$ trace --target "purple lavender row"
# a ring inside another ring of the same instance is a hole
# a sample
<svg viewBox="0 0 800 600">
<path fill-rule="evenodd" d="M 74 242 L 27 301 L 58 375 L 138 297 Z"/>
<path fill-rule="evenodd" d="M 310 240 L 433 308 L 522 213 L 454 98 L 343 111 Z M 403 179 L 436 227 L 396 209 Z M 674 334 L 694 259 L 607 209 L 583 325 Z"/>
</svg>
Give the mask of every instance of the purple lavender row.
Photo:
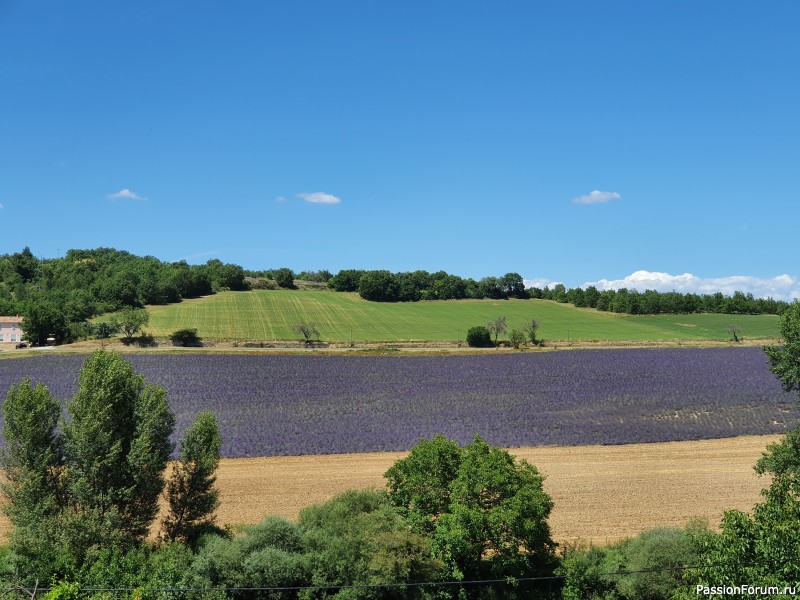
<svg viewBox="0 0 800 600">
<path fill-rule="evenodd" d="M 498 446 L 613 444 L 718 438 L 750 434 L 782 433 L 794 425 L 799 415 L 794 396 L 785 393 L 767 367 L 763 352 L 757 348 L 727 348 L 723 349 L 643 349 L 567 351 L 542 354 L 524 353 L 473 356 L 385 357 L 234 355 L 131 355 L 128 359 L 149 382 L 165 386 L 177 420 L 176 436 L 180 436 L 199 411 L 210 409 L 216 414 L 222 430 L 224 456 L 231 457 L 404 450 L 437 433 L 468 443 L 476 433 Z M 85 357 L 77 355 L 51 355 L 0 361 L 0 393 L 26 376 L 46 384 L 55 396 L 66 401 L 75 391 L 75 380 Z"/>
</svg>

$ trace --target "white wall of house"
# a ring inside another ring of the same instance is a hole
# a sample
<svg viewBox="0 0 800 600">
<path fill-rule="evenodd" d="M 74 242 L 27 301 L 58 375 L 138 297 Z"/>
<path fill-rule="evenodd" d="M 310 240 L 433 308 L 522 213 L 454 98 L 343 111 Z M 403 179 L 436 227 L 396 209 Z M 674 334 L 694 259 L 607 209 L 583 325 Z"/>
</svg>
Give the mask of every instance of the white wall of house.
<svg viewBox="0 0 800 600">
<path fill-rule="evenodd" d="M 8 344 L 22 342 L 23 332 L 21 327 L 22 317 L 14 317 L 0 316 L 0 344 Z"/>
</svg>

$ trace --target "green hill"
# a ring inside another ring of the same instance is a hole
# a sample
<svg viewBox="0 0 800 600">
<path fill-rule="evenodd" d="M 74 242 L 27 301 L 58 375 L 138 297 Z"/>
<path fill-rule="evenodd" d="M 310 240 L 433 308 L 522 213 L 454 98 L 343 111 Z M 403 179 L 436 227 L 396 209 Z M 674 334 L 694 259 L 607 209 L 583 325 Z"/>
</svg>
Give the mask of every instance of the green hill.
<svg viewBox="0 0 800 600">
<path fill-rule="evenodd" d="M 506 316 L 509 328 L 520 328 L 532 318 L 540 321 L 539 337 L 551 340 L 610 340 L 614 341 L 691 340 L 729 340 L 728 325 L 735 324 L 745 338 L 773 338 L 778 336 L 778 317 L 770 315 L 737 315 L 713 314 L 635 316 L 604 313 L 543 300 L 469 300 L 404 303 L 378 303 L 365 301 L 355 293 L 297 290 L 263 290 L 246 292 L 227 292 L 170 305 L 149 307 L 150 321 L 146 331 L 157 336 L 166 336 L 180 328 L 196 328 L 200 336 L 209 340 L 295 340 L 299 338 L 293 327 L 302 321 L 313 321 L 320 331 L 322 340 L 333 342 L 388 341 L 451 341 L 464 340 L 469 327 L 485 324 L 498 316 Z"/>
</svg>

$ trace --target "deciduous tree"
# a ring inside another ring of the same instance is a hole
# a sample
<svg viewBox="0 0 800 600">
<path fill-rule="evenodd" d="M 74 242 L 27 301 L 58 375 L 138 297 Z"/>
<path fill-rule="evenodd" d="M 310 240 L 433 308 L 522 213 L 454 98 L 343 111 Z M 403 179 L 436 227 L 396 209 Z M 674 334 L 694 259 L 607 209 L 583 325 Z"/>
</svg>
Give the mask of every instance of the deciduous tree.
<svg viewBox="0 0 800 600">
<path fill-rule="evenodd" d="M 780 319 L 780 330 L 783 346 L 765 346 L 764 350 L 770 363 L 770 370 L 780 379 L 784 389 L 788 392 L 795 391 L 800 392 L 800 301 L 796 301 L 785 310 Z"/>
<path fill-rule="evenodd" d="M 145 325 L 149 322 L 149 314 L 144 308 L 136 308 L 126 307 L 118 313 L 112 321 L 124 335 L 127 343 L 131 342 L 135 334 Z"/>
<path fill-rule="evenodd" d="M 169 541 L 180 541 L 194 547 L 203 534 L 217 531 L 215 511 L 219 503 L 219 490 L 215 487 L 216 477 L 215 473 L 219 464 L 221 439 L 217 422 L 212 413 L 204 412 L 199 414 L 195 421 L 180 442 L 180 460 L 176 463 L 166 488 L 166 498 L 168 502 L 168 512 L 162 524 L 162 539 Z"/>
<path fill-rule="evenodd" d="M 400 460 L 387 473 L 389 499 L 403 511 L 413 529 L 431 535 L 431 544 L 434 555 L 444 561 L 452 578 L 461 579 L 497 578 L 549 573 L 554 566 L 554 544 L 547 520 L 554 504 L 542 488 L 543 477 L 534 466 L 524 461 L 516 461 L 508 452 L 491 446 L 477 436 L 472 443 L 462 448 L 443 437 L 438 436 L 430 441 L 422 441 L 407 458 Z"/>
<path fill-rule="evenodd" d="M 501 316 L 503 317 L 498 317 L 489 322 L 486 327 L 490 333 L 494 338 L 494 343 L 497 347 L 498 339 L 499 335 L 507 331 L 506 316 Z"/>
</svg>

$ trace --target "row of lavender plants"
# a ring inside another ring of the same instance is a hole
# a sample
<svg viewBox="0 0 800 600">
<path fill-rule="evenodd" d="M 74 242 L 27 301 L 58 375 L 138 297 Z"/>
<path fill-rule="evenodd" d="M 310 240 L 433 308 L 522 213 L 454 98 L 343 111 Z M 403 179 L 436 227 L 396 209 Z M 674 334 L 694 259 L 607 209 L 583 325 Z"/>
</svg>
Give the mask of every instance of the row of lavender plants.
<svg viewBox="0 0 800 600">
<path fill-rule="evenodd" d="M 768 369 L 763 352 L 757 348 L 727 348 L 723 349 L 643 349 L 595 350 L 467 356 L 376 357 L 187 354 L 183 355 L 132 354 L 128 359 L 150 382 L 165 386 L 178 419 L 177 437 L 200 411 L 210 409 L 216 414 L 222 430 L 224 456 L 234 457 L 407 450 L 420 439 L 440 433 L 466 444 L 477 433 L 492 444 L 507 447 L 542 445 L 612 444 L 698 439 L 785 432 L 798 418 L 796 405 Z M 66 400 L 74 394 L 76 377 L 85 357 L 77 355 L 51 355 L 0 361 L 0 391 L 26 377 L 45 383 L 56 397 Z"/>
</svg>

